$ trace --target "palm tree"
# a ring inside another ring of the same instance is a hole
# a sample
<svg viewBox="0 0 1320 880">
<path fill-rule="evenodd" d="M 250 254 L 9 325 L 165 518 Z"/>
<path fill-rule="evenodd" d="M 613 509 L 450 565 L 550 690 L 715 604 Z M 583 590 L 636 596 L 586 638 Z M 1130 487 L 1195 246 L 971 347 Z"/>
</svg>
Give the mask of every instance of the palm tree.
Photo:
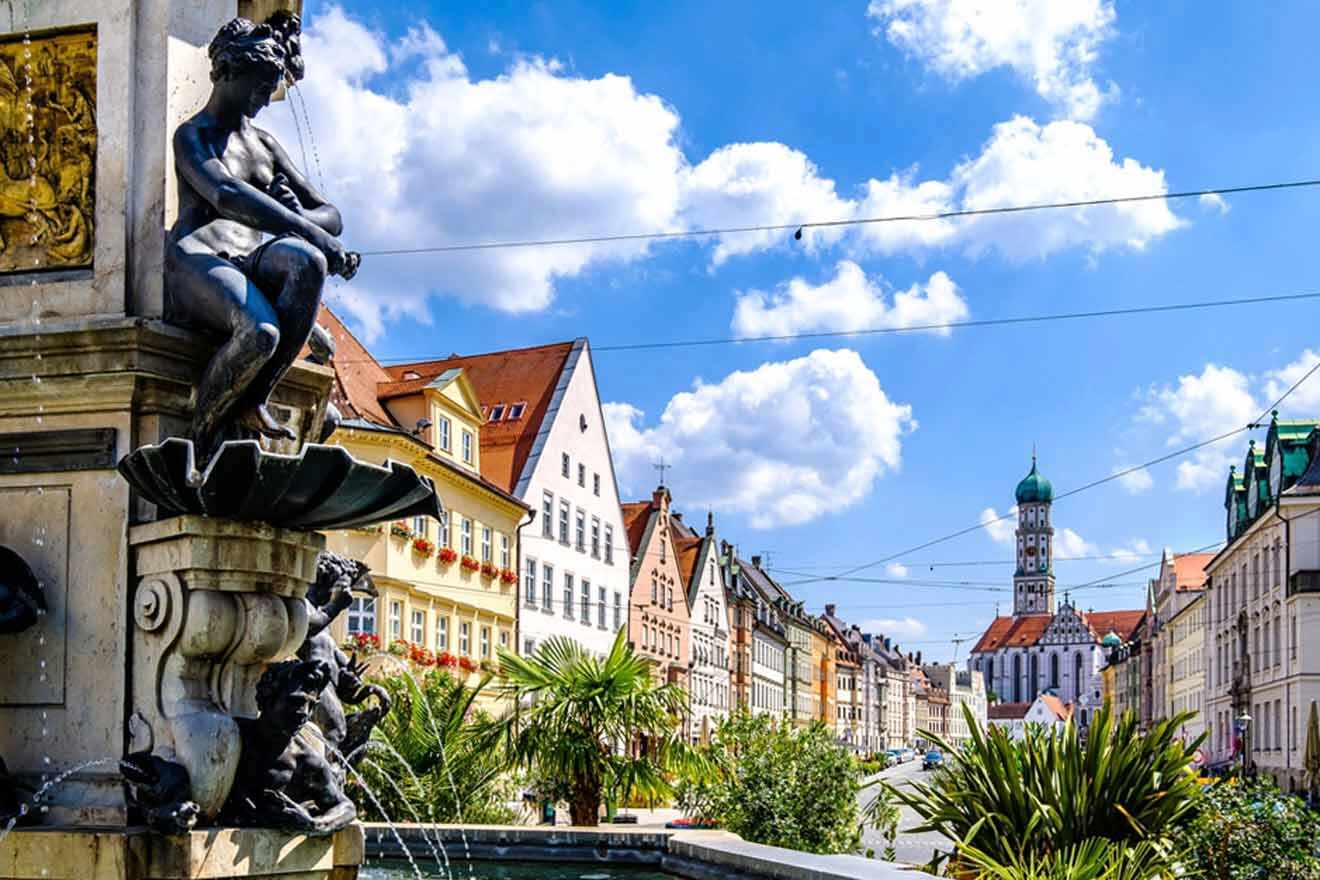
<svg viewBox="0 0 1320 880">
<path fill-rule="evenodd" d="M 678 732 L 687 694 L 678 685 L 657 683 L 651 661 L 635 654 L 622 629 L 605 658 L 597 658 L 573 640 L 559 636 L 546 640 L 532 656 L 518 656 L 500 650 L 499 686 L 513 709 L 486 727 L 492 743 L 502 741 L 512 762 L 567 789 L 573 825 L 598 825 L 598 814 L 604 795 L 662 797 L 671 793 L 669 778 L 676 773 L 691 773 L 700 761 Z"/>
</svg>

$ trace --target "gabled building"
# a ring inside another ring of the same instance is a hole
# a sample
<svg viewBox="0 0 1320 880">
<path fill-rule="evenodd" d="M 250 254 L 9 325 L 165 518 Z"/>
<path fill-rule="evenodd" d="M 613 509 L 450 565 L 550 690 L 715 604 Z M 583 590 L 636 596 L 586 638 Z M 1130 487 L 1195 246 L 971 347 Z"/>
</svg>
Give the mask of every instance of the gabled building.
<svg viewBox="0 0 1320 880">
<path fill-rule="evenodd" d="M 949 702 L 945 734 L 946 739 L 951 745 L 960 746 L 970 740 L 970 730 L 963 711 L 964 706 L 971 711 L 974 721 L 984 726 L 987 719 L 987 706 L 983 678 L 969 670 L 956 668 L 953 664 L 925 665 L 924 670 L 927 680 L 946 695 Z"/>
<path fill-rule="evenodd" d="M 1273 415 L 1263 451 L 1250 443 L 1241 470 L 1230 468 L 1225 492 L 1226 546 L 1205 564 L 1207 612 L 1205 714 L 1210 764 L 1245 763 L 1272 777 L 1284 791 L 1300 790 L 1304 781 L 1305 724 L 1312 704 L 1320 701 L 1320 431 L 1316 420 L 1283 420 Z"/>
<path fill-rule="evenodd" d="M 836 699 L 837 691 L 835 661 L 835 654 L 837 641 L 832 628 L 826 621 L 819 617 L 811 617 L 812 628 L 810 647 L 814 689 L 817 694 L 817 719 L 833 729 L 836 722 Z"/>
<path fill-rule="evenodd" d="M 690 734 L 693 741 L 708 742 L 715 726 L 729 713 L 731 706 L 730 668 L 731 664 L 731 627 L 719 547 L 712 514 L 708 514 L 704 532 L 698 536 L 675 512 L 670 521 L 690 612 L 691 671 L 689 684 L 690 704 Z"/>
<path fill-rule="evenodd" d="M 1151 654 L 1151 692 L 1152 720 L 1157 721 L 1185 711 L 1197 713 L 1185 726 L 1181 733 L 1189 742 L 1204 730 L 1204 711 L 1206 606 L 1204 592 L 1206 580 L 1204 567 L 1215 554 L 1174 554 L 1166 549 L 1162 557 L 1159 575 L 1150 584 L 1146 635 L 1153 643 Z"/>
<path fill-rule="evenodd" d="M 1019 518 L 1016 533 L 1017 567 L 1013 579 L 1014 601 L 1013 615 L 996 617 L 971 651 L 967 668 L 984 676 L 986 690 L 1002 704 L 1031 704 L 1044 692 L 1072 705 L 1083 728 L 1104 699 L 1101 670 L 1106 659 L 1102 641 L 1111 631 L 1124 641 L 1130 641 L 1146 615 L 1142 610 L 1083 612 L 1068 600 L 1056 607 L 1053 559 L 1052 484 L 1039 472 L 1034 455 L 1031 470 L 1014 491 Z"/>
<path fill-rule="evenodd" d="M 674 546 L 671 525 L 671 494 L 665 486 L 659 486 L 649 501 L 627 503 L 622 506 L 624 532 L 630 548 L 630 593 L 628 623 L 629 639 L 635 649 L 656 662 L 656 675 L 663 681 L 683 684 L 687 688 L 690 656 L 691 615 L 678 552 Z"/>
<path fill-rule="evenodd" d="M 391 460 L 403 462 L 433 480 L 446 511 L 440 523 L 421 517 L 384 526 L 327 533 L 327 548 L 368 563 L 379 597 L 358 599 L 335 624 L 336 636 L 376 635 L 384 647 L 399 640 L 436 655 L 451 655 L 456 673 L 495 661 L 497 649 L 513 649 L 516 628 L 519 525 L 529 518 L 529 509 L 522 501 L 483 475 L 479 437 L 483 424 L 483 403 L 464 368 L 450 368 L 412 386 L 407 393 L 383 393 L 393 384 L 389 374 L 327 308 L 317 319 L 336 344 L 332 400 L 343 418 L 327 442 L 343 446 L 358 459 L 381 464 Z M 427 426 L 448 425 L 447 441 Z"/>
<path fill-rule="evenodd" d="M 1004 728 L 1013 739 L 1023 739 L 1028 724 L 1049 728 L 1062 728 L 1074 715 L 1075 707 L 1051 694 L 1041 694 L 1028 704 L 1022 702 L 994 704 L 989 707 L 989 724 Z"/>
<path fill-rule="evenodd" d="M 519 650 L 527 654 L 552 635 L 566 636 L 603 656 L 627 620 L 629 566 L 617 488 L 589 344 L 584 337 L 570 342 L 391 366 L 377 393 L 384 403 L 403 399 L 450 371 L 463 370 L 481 402 L 483 419 L 479 431 L 481 474 L 531 508 L 534 513 L 521 530 Z M 435 420 L 417 430 L 437 447 L 463 453 L 464 435 L 453 421 Z"/>
<path fill-rule="evenodd" d="M 811 645 L 816 622 L 805 609 L 804 603 L 794 597 L 774 579 L 767 576 L 765 580 L 770 589 L 773 602 L 783 623 L 788 641 L 785 657 L 785 692 L 784 696 L 785 714 L 795 726 L 803 727 L 820 717 L 820 695 L 817 680 L 820 671 L 815 668 Z M 752 563 L 757 569 L 761 568 L 761 557 L 753 554 Z"/>
<path fill-rule="evenodd" d="M 785 708 L 785 677 L 788 642 L 786 630 L 774 601 L 775 589 L 770 586 L 770 577 L 756 565 L 738 557 L 732 545 L 724 541 L 722 548 L 728 604 L 733 620 L 733 684 L 740 704 L 753 714 L 783 715 Z"/>
</svg>

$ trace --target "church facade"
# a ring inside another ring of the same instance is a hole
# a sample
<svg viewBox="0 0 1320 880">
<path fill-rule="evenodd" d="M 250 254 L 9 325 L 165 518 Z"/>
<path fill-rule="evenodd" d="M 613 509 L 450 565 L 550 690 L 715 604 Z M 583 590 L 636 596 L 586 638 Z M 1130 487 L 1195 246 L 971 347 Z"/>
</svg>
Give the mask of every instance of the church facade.
<svg viewBox="0 0 1320 880">
<path fill-rule="evenodd" d="M 1102 670 L 1107 645 L 1129 641 L 1143 623 L 1143 610 L 1084 612 L 1068 599 L 1056 604 L 1052 512 L 1052 485 L 1039 471 L 1034 456 L 1030 473 L 1016 486 L 1016 567 L 1013 579 L 1013 614 L 996 617 L 979 639 L 968 660 L 970 670 L 983 676 L 988 697 L 992 694 L 1000 715 L 1021 710 L 1022 717 L 1042 693 L 1052 695 L 1071 707 L 1073 717 L 1084 727 L 1103 700 Z"/>
</svg>

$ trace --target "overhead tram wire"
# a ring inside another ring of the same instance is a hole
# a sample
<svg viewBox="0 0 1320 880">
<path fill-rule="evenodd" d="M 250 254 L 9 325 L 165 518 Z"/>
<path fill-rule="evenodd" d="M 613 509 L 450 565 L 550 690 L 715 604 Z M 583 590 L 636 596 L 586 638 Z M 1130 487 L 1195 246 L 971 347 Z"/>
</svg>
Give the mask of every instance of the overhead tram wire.
<svg viewBox="0 0 1320 880">
<path fill-rule="evenodd" d="M 785 223 L 779 223 L 681 230 L 588 235 L 573 237 L 465 243 L 409 248 L 386 249 L 360 252 L 363 256 L 390 256 L 463 252 L 637 241 L 696 238 L 735 234 L 795 231 L 795 238 L 800 239 L 804 230 L 909 222 L 927 222 L 983 216 L 1006 215 L 1038 211 L 1074 209 L 1140 202 L 1178 200 L 1214 195 L 1218 196 L 1314 187 L 1320 186 L 1320 178 L 1282 182 L 1103 198 L 914 214 Z"/>
<path fill-rule="evenodd" d="M 1109 475 L 1054 496 L 1056 502 L 1108 483 L 1149 467 L 1165 462 L 1261 426 L 1268 415 L 1278 407 L 1305 382 L 1320 370 L 1319 360 L 1277 399 L 1266 407 L 1252 422 L 1139 464 L 1115 472 Z M 993 524 L 1013 518 L 1014 514 L 1006 513 L 993 519 L 987 520 L 865 564 L 855 566 L 835 575 L 817 577 L 813 580 L 798 583 L 842 580 L 858 572 L 893 561 L 928 548 L 983 529 Z"/>
</svg>

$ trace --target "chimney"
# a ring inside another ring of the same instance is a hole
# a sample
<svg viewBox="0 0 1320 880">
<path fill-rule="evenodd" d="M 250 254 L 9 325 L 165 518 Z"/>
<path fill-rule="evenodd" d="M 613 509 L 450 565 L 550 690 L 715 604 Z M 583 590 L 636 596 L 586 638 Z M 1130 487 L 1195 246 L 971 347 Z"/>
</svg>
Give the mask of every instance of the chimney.
<svg viewBox="0 0 1320 880">
<path fill-rule="evenodd" d="M 752 564 L 755 568 L 760 569 L 761 567 L 762 557 L 758 554 L 752 556 L 751 560 Z"/>
<path fill-rule="evenodd" d="M 919 666 L 922 662 L 922 652 L 918 651 L 916 655 L 916 662 Z"/>
<path fill-rule="evenodd" d="M 825 614 L 831 617 L 835 615 L 836 605 L 832 603 L 827 603 L 825 606 Z"/>
<path fill-rule="evenodd" d="M 661 485 L 653 493 L 653 506 L 662 510 L 667 510 L 670 495 L 668 490 L 665 486 Z"/>
<path fill-rule="evenodd" d="M 706 536 L 714 536 L 713 516 L 713 512 L 709 511 L 708 512 L 706 530 Z"/>
</svg>

